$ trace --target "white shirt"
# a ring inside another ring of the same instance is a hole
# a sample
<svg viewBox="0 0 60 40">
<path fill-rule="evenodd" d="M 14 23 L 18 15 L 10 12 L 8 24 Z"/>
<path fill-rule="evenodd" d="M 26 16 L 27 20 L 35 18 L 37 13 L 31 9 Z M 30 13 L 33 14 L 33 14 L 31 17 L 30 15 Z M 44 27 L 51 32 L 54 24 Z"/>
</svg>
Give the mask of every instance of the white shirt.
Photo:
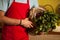
<svg viewBox="0 0 60 40">
<path fill-rule="evenodd" d="M 1 0 L 0 0 L 0 10 L 6 11 L 8 7 L 8 2 L 9 0 L 3 0 L 3 5 Z M 30 9 L 32 6 L 38 7 L 38 1 L 36 0 L 29 0 Z M 27 3 L 27 0 L 15 0 L 15 2 Z M 13 0 L 10 0 L 10 3 L 9 6 L 12 4 Z"/>
</svg>

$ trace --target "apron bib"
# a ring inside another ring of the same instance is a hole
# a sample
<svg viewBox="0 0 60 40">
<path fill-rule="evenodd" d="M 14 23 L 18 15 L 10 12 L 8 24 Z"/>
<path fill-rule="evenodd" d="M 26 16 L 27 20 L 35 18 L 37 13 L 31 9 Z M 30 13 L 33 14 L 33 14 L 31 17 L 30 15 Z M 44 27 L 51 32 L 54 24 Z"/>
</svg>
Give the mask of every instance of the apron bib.
<svg viewBox="0 0 60 40">
<path fill-rule="evenodd" d="M 2 40 L 28 40 L 28 35 L 26 31 L 26 27 L 25 29 L 24 27 L 19 25 L 20 26 L 15 26 L 11 25 L 13 26 L 8 25 L 4 25 L 4 26 L 2 30 Z M 26 5 L 25 3 L 19 3 L 14 1 L 16 0 L 14 0 L 12 4 L 8 9 L 6 13 L 6 16 L 10 18 L 19 19 L 23 19 L 27 17 L 27 13 L 29 9 L 29 0 L 27 0 L 27 1 Z"/>
</svg>

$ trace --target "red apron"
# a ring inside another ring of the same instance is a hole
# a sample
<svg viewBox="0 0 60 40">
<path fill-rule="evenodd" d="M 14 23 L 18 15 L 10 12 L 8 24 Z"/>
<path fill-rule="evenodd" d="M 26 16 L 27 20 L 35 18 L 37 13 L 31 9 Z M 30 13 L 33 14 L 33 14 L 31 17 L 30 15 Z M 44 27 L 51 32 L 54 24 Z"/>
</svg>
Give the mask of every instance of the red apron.
<svg viewBox="0 0 60 40">
<path fill-rule="evenodd" d="M 26 28 L 23 27 L 19 25 L 20 26 L 15 26 L 11 25 L 13 26 L 7 25 L 6 24 L 3 28 L 2 33 L 2 40 L 28 40 L 28 35 L 26 31 Z M 23 19 L 27 17 L 27 13 L 29 9 L 29 0 L 27 0 L 27 1 L 26 5 L 25 3 L 19 3 L 14 1 L 7 11 L 6 14 L 7 17 L 12 18 L 19 19 Z"/>
</svg>

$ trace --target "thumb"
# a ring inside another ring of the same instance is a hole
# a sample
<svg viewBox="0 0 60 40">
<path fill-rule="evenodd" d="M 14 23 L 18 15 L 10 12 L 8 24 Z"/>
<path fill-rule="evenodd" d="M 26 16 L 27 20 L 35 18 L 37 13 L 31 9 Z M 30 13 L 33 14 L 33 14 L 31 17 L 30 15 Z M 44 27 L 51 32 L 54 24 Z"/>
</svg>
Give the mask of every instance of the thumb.
<svg viewBox="0 0 60 40">
<path fill-rule="evenodd" d="M 27 20 L 29 20 L 29 18 L 24 19 Z"/>
</svg>

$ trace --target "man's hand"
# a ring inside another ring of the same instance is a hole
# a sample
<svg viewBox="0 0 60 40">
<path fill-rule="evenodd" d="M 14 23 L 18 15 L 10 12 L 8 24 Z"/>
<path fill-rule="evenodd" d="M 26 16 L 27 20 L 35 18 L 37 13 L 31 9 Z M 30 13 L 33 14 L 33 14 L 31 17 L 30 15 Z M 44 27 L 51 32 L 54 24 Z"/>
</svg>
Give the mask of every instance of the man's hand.
<svg viewBox="0 0 60 40">
<path fill-rule="evenodd" d="M 32 22 L 28 20 L 30 19 L 26 18 L 21 21 L 21 25 L 22 25 L 27 28 L 32 28 L 33 26 L 32 27 Z"/>
</svg>

